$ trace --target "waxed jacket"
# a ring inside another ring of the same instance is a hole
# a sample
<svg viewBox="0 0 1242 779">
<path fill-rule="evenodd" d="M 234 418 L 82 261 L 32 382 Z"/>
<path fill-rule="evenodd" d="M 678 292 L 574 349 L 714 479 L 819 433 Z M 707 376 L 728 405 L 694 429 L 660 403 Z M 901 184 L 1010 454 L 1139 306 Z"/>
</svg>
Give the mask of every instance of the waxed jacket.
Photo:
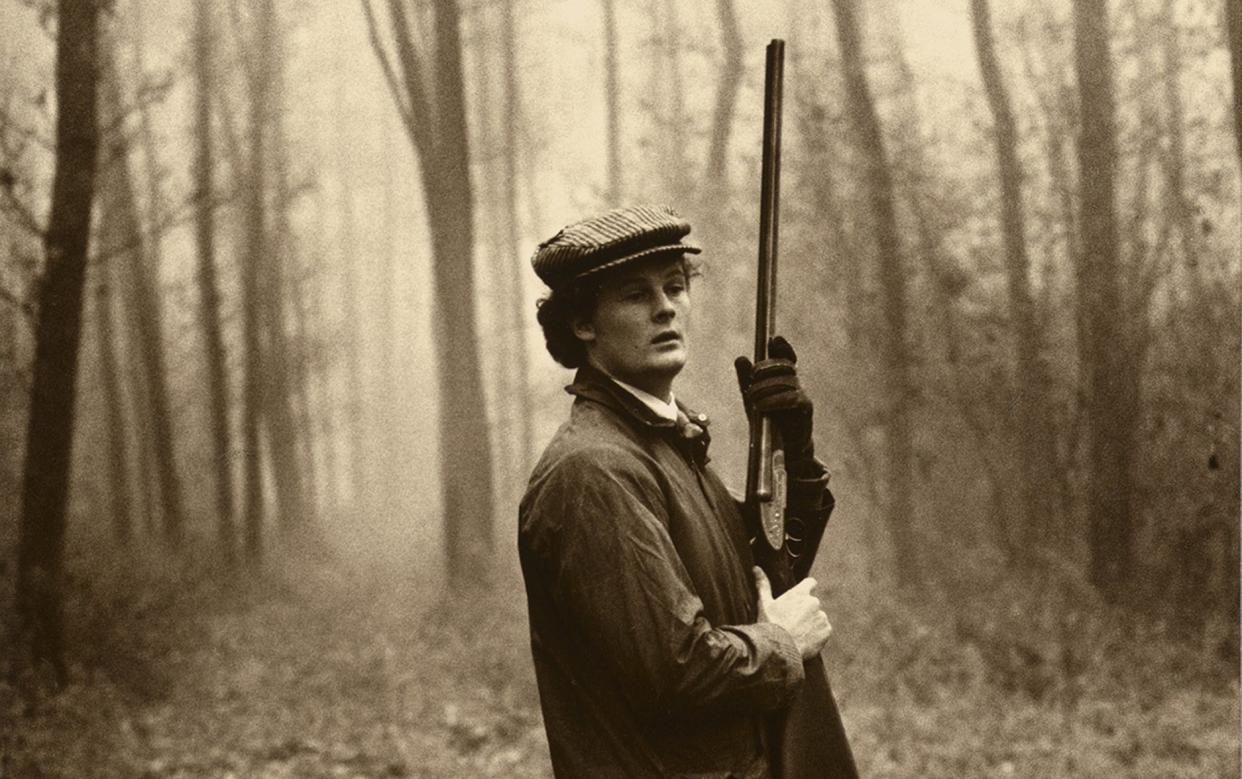
<svg viewBox="0 0 1242 779">
<path fill-rule="evenodd" d="M 533 657 L 554 772 L 559 777 L 769 777 L 762 715 L 786 705 L 803 680 L 804 666 L 790 633 L 771 623 L 758 623 L 750 544 L 738 505 L 708 464 L 706 416 L 681 409 L 692 425 L 665 421 L 601 372 L 587 366 L 568 389 L 575 397 L 570 419 L 558 431 L 535 468 L 519 510 L 519 552 L 527 592 Z M 790 485 L 790 513 L 820 511 L 816 524 L 822 528 L 832 504 L 825 475 Z"/>
</svg>

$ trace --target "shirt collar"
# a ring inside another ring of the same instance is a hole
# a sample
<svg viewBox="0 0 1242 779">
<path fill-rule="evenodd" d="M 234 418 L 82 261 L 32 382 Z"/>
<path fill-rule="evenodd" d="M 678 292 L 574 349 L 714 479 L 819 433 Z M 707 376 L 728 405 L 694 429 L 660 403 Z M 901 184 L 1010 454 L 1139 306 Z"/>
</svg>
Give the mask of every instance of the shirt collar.
<svg viewBox="0 0 1242 779">
<path fill-rule="evenodd" d="M 660 428 L 677 429 L 680 417 L 670 418 L 656 413 L 654 409 L 640 400 L 636 394 L 623 388 L 618 382 L 594 366 L 587 364 L 579 368 L 572 384 L 564 388 L 572 395 L 591 400 L 625 412 L 627 416 L 647 426 Z M 706 415 L 689 409 L 674 400 L 674 409 L 685 414 L 688 420 L 701 428 L 706 428 L 711 423 Z"/>
<path fill-rule="evenodd" d="M 609 375 L 610 379 L 623 389 L 627 391 L 659 417 L 672 422 L 678 422 L 678 409 L 675 398 L 670 391 L 670 400 L 666 401 L 654 395 Z"/>
</svg>

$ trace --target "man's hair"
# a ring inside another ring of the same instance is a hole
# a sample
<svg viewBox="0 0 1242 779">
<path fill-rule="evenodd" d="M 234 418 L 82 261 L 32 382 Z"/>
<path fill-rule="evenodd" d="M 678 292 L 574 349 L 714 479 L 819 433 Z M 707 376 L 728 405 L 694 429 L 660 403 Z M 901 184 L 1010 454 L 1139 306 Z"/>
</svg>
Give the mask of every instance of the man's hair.
<svg viewBox="0 0 1242 779">
<path fill-rule="evenodd" d="M 600 292 L 604 285 L 619 274 L 619 269 L 575 281 L 553 290 L 549 294 L 537 301 L 537 319 L 543 331 L 547 349 L 556 362 L 569 369 L 577 369 L 588 363 L 585 343 L 576 336 L 573 330 L 573 322 L 581 320 L 589 320 L 594 316 Z M 698 265 L 683 255 L 680 260 L 688 289 L 691 279 L 699 275 Z"/>
</svg>

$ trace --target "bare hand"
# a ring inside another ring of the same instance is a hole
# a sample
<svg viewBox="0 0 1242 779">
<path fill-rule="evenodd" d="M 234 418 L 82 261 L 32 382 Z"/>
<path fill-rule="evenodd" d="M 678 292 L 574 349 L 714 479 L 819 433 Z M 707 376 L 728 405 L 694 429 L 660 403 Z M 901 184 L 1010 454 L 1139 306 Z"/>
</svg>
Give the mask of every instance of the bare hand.
<svg viewBox="0 0 1242 779">
<path fill-rule="evenodd" d="M 770 582 L 760 568 L 754 567 L 754 573 L 758 594 L 758 606 L 759 620 L 773 623 L 787 630 L 792 636 L 804 660 L 812 658 L 819 654 L 831 633 L 832 628 L 818 598 L 812 592 L 817 583 L 810 577 L 804 579 L 777 598 L 773 598 Z"/>
</svg>

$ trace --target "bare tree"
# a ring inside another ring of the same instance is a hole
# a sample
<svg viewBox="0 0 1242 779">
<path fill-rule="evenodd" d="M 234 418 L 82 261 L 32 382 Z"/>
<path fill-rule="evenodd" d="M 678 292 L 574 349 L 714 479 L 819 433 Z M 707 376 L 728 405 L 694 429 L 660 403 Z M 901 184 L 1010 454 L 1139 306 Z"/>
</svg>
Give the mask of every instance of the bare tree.
<svg viewBox="0 0 1242 779">
<path fill-rule="evenodd" d="M 259 7 L 255 27 L 254 62 L 248 71 L 249 97 L 248 158 L 245 162 L 244 187 L 245 212 L 244 241 L 246 247 L 241 276 L 245 378 L 243 388 L 243 417 L 245 552 L 248 563 L 254 567 L 261 561 L 263 549 L 264 499 L 262 474 L 261 421 L 267 403 L 269 390 L 264 379 L 263 345 L 265 320 L 262 312 L 264 275 L 261 270 L 268 253 L 266 187 L 266 140 L 270 79 L 270 38 L 274 35 L 271 16 Z"/>
<path fill-rule="evenodd" d="M 1110 599 L 1118 599 L 1129 584 L 1133 565 L 1132 494 L 1131 456 L 1137 412 L 1136 388 L 1126 382 L 1128 352 L 1122 302 L 1115 181 L 1117 166 L 1114 93 L 1106 0 L 1074 0 L 1075 66 L 1079 91 L 1080 140 L 1077 148 L 1080 189 L 1079 219 L 1082 249 L 1077 270 L 1078 304 L 1082 312 L 1084 354 L 1079 355 L 1086 392 L 1086 410 L 1090 425 L 1088 451 L 1088 535 L 1091 581 Z"/>
<path fill-rule="evenodd" d="M 529 355 L 525 333 L 529 308 L 523 290 L 522 260 L 519 256 L 521 228 L 518 205 L 519 125 L 522 114 L 522 104 L 517 47 L 516 0 L 505 0 L 502 7 L 502 41 L 505 78 L 504 97 L 504 197 L 507 252 L 504 265 L 509 271 L 509 313 L 513 344 L 513 365 L 518 424 L 516 470 L 523 476 L 528 473 L 534 445 L 533 416 L 528 382 L 529 372 Z"/>
<path fill-rule="evenodd" d="M 605 94 L 607 110 L 607 201 L 614 206 L 619 205 L 624 192 L 623 167 L 621 152 L 621 121 L 620 98 L 619 48 L 616 17 L 616 0 L 602 0 L 605 61 Z"/>
<path fill-rule="evenodd" d="M 1001 189 L 1001 227 L 1004 243 L 1010 316 L 1014 340 L 1016 437 L 1020 469 L 1019 495 L 1022 512 L 1017 525 L 1023 529 L 1023 549 L 1032 552 L 1048 543 L 1054 514 L 1051 491 L 1045 486 L 1051 483 L 1050 466 L 1053 450 L 1044 391 L 1048 381 L 1041 363 L 1042 344 L 1029 282 L 1030 264 L 1027 248 L 1023 207 L 1023 173 L 1017 150 L 1018 136 L 1008 93 L 996 52 L 988 0 L 971 0 L 971 17 L 980 70 L 994 124 L 995 144 Z"/>
<path fill-rule="evenodd" d="M 59 0 L 55 71 L 57 106 L 54 173 L 50 217 L 45 237 L 45 265 L 38 295 L 33 376 L 27 431 L 17 576 L 17 606 L 23 629 L 29 633 L 33 658 L 50 663 L 61 685 L 66 681 L 63 627 L 63 559 L 66 518 L 65 514 L 73 438 L 77 370 L 98 141 L 96 109 L 99 43 L 98 6 L 94 3 Z"/>
<path fill-rule="evenodd" d="M 333 91 L 337 157 L 335 161 L 339 189 L 337 211 L 340 221 L 341 293 L 342 322 L 345 329 L 345 361 L 347 406 L 345 412 L 349 455 L 348 468 L 354 510 L 365 517 L 370 513 L 367 503 L 372 492 L 367 488 L 366 429 L 367 423 L 363 401 L 365 394 L 361 361 L 362 347 L 359 335 L 358 270 L 352 177 L 348 173 L 348 143 L 344 130 L 344 118 L 346 114 L 344 68 L 339 68 Z M 338 51 L 337 56 L 343 58 L 345 53 Z"/>
<path fill-rule="evenodd" d="M 217 279 L 215 238 L 214 151 L 212 124 L 214 26 L 210 0 L 195 0 L 194 68 L 195 76 L 195 162 L 194 166 L 196 231 L 200 320 L 207 358 L 208 386 L 216 483 L 216 503 L 218 543 L 227 565 L 234 565 L 236 541 L 233 472 L 232 465 L 227 362 L 220 315 L 220 296 Z"/>
<path fill-rule="evenodd" d="M 262 0 L 257 9 L 263 34 L 255 45 L 267 48 L 255 54 L 264 63 L 256 76 L 268 80 L 261 88 L 269 105 L 266 114 L 267 125 L 259 130 L 267 135 L 267 178 L 262 183 L 265 198 L 271 192 L 268 250 L 260 270 L 263 332 L 265 340 L 261 353 L 264 376 L 266 383 L 264 410 L 279 514 L 277 524 L 286 538 L 313 539 L 316 525 L 310 489 L 309 469 L 313 465 L 302 444 L 310 433 L 309 408 L 305 406 L 305 361 L 302 354 L 305 343 L 291 340 L 287 325 L 291 319 L 296 329 L 303 306 L 301 284 L 297 280 L 296 240 L 288 213 L 293 203 L 288 143 L 284 128 L 285 58 L 280 18 L 273 0 Z"/>
<path fill-rule="evenodd" d="M 493 540 L 493 496 L 492 459 L 481 379 L 474 293 L 473 252 L 473 208 L 461 59 L 462 54 L 457 0 L 435 0 L 431 9 L 433 23 L 431 59 L 415 45 L 416 32 L 402 0 L 389 0 L 390 24 L 401 74 L 399 79 L 382 41 L 369 0 L 362 0 L 374 47 L 419 160 L 432 249 L 435 298 L 439 304 L 433 315 L 439 377 L 439 446 L 447 560 L 450 582 L 456 585 L 480 581 L 486 577 Z"/>
<path fill-rule="evenodd" d="M 117 277 L 110 262 L 99 267 L 100 277 L 97 281 L 94 308 L 100 364 L 100 376 L 107 427 L 107 465 L 109 480 L 111 513 L 114 537 L 121 546 L 128 546 L 133 534 L 133 513 L 128 471 L 128 448 L 113 311 L 115 298 L 112 290 L 113 280 Z M 114 219 L 106 209 L 101 209 L 100 243 L 105 247 L 126 240 L 123 236 L 117 235 L 109 223 Z"/>
<path fill-rule="evenodd" d="M 716 0 L 724 61 L 719 73 L 707 159 L 703 190 L 705 201 L 703 209 L 709 220 L 718 225 L 723 221 L 719 211 L 728 197 L 728 153 L 733 124 L 734 110 L 742 82 L 743 68 L 743 45 L 733 0 Z"/>
<path fill-rule="evenodd" d="M 914 388 L 907 342 L 907 290 L 895 207 L 894 188 L 879 121 L 866 76 L 863 49 L 855 0 L 832 0 L 847 95 L 847 103 L 863 163 L 867 199 L 874 221 L 884 321 L 883 350 L 887 464 L 888 468 L 886 513 L 894 547 L 899 585 L 905 588 L 917 587 L 922 578 L 914 516 L 913 417 Z"/>
<path fill-rule="evenodd" d="M 114 134 L 107 139 L 110 153 L 101 172 L 103 197 L 112 198 L 112 208 L 120 231 L 128 237 L 129 251 L 124 253 L 129 270 L 129 281 L 135 306 L 134 317 L 141 356 L 145 366 L 146 394 L 149 403 L 154 462 L 158 482 L 165 542 L 173 549 L 180 549 L 184 533 L 184 524 L 180 477 L 177 470 L 172 414 L 162 333 L 162 307 L 158 290 L 159 251 L 152 239 L 157 230 L 144 231 L 137 194 L 130 168 L 129 143 L 123 129 L 127 108 L 111 36 L 105 34 L 101 39 L 101 85 L 104 91 L 104 104 Z"/>
<path fill-rule="evenodd" d="M 1234 129 L 1237 142 L 1240 167 L 1242 167 L 1242 0 L 1226 0 L 1225 11 L 1228 45 L 1230 53 L 1233 91 L 1233 107 Z"/>
</svg>

